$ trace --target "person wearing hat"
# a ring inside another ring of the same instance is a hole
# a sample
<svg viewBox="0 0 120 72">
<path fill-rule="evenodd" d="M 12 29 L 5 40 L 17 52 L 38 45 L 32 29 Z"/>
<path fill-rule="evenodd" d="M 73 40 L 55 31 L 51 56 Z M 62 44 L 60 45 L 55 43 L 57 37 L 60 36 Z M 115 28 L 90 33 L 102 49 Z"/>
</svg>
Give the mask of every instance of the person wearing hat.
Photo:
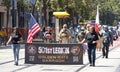
<svg viewBox="0 0 120 72">
<path fill-rule="evenodd" d="M 59 37 L 59 42 L 62 43 L 66 44 L 70 42 L 71 35 L 70 31 L 67 27 L 67 24 L 64 24 L 62 29 L 60 30 Z"/>
<path fill-rule="evenodd" d="M 51 32 L 51 27 L 48 26 L 47 29 L 47 31 L 45 31 L 44 36 L 44 42 L 47 43 L 52 43 L 53 35 L 52 30 Z"/>
<path fill-rule="evenodd" d="M 12 43 L 11 46 L 13 50 L 14 55 L 14 59 L 15 65 L 18 65 L 19 56 L 20 44 L 22 42 L 23 42 L 22 36 L 19 31 L 18 28 L 14 27 L 12 32 L 6 44 L 8 45 L 10 42 Z"/>
<path fill-rule="evenodd" d="M 109 30 L 108 31 L 108 26 L 104 26 L 104 29 L 102 34 L 103 38 L 102 42 L 103 44 L 102 52 L 103 54 L 103 58 L 106 57 L 104 58 L 108 58 L 109 48 L 110 44 L 114 45 L 113 44 L 113 39 L 111 34 Z"/>
</svg>

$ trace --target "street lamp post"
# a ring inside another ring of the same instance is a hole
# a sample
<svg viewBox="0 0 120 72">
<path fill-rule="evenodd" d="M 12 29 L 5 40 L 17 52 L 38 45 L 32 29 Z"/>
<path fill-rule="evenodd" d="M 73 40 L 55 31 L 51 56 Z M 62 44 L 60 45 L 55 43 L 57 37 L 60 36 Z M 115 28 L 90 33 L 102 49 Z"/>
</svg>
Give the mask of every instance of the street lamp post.
<svg viewBox="0 0 120 72">
<path fill-rule="evenodd" d="M 53 12 L 53 15 L 56 17 L 55 22 L 55 38 L 56 42 L 59 42 L 59 18 L 65 18 L 69 17 L 70 14 L 66 12 Z"/>
</svg>

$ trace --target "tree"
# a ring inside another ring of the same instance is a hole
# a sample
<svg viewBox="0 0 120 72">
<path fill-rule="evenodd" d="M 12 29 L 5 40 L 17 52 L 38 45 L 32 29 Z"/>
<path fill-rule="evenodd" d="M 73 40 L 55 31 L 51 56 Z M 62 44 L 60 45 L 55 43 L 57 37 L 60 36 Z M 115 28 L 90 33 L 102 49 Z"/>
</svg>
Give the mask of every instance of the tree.
<svg viewBox="0 0 120 72">
<path fill-rule="evenodd" d="M 71 18 L 74 14 L 75 13 L 79 14 L 81 18 L 83 21 L 88 20 L 95 20 L 96 14 L 97 5 L 99 5 L 100 17 L 100 21 L 101 19 L 102 24 L 112 24 L 116 22 L 116 20 L 120 20 L 119 17 L 120 19 L 120 13 L 119 15 L 120 11 L 120 0 L 52 0 L 51 3 L 51 8 L 55 11 L 65 11 L 65 10 L 69 12 L 71 16 Z M 107 14 L 110 16 L 105 15 Z M 106 20 L 108 19 L 110 19 L 110 20 Z M 106 18 L 107 16 L 107 19 Z"/>
<path fill-rule="evenodd" d="M 25 16 L 25 10 L 26 12 L 29 8 L 27 7 L 30 7 L 30 4 L 25 1 L 27 0 L 17 0 L 17 6 L 18 18 L 18 27 L 24 27 L 25 20 L 24 16 L 25 18 L 24 14 Z"/>
<path fill-rule="evenodd" d="M 103 1 L 99 1 L 100 3 L 100 19 L 103 25 L 104 24 L 110 25 L 117 24 L 114 22 L 116 22 L 120 19 L 118 19 L 120 15 L 119 13 L 120 11 L 120 1 L 118 0 L 105 0 Z"/>
</svg>

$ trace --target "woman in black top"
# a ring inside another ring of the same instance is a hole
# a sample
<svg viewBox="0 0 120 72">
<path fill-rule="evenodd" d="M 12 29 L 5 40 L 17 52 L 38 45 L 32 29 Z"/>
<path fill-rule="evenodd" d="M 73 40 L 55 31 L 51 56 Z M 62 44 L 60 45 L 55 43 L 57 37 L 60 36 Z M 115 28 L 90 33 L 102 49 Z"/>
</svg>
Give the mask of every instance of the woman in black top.
<svg viewBox="0 0 120 72">
<path fill-rule="evenodd" d="M 98 36 L 96 32 L 95 33 L 95 29 L 92 25 L 90 28 L 89 26 L 89 31 L 86 35 L 84 40 L 83 38 L 83 41 L 80 43 L 82 43 L 86 40 L 87 40 L 88 46 L 88 57 L 90 65 L 91 66 L 95 66 L 95 62 L 96 54 L 96 44 L 98 40 Z"/>
<path fill-rule="evenodd" d="M 15 65 L 18 65 L 19 56 L 20 44 L 18 43 L 22 42 L 22 37 L 17 28 L 13 28 L 13 33 L 11 34 L 9 39 L 7 43 L 8 45 L 11 41 L 12 45 L 11 46 L 13 49 L 14 57 Z"/>
</svg>

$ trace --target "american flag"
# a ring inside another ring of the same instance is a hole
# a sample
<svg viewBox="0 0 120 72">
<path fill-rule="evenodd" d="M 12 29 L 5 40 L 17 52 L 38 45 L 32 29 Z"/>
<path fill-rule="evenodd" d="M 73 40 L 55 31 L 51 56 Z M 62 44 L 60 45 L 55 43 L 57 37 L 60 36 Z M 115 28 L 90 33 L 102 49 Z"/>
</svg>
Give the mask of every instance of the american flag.
<svg viewBox="0 0 120 72">
<path fill-rule="evenodd" d="M 32 14 L 31 15 L 29 27 L 29 31 L 28 34 L 27 43 L 32 43 L 33 38 L 41 29 L 39 25 L 34 18 Z"/>
</svg>

